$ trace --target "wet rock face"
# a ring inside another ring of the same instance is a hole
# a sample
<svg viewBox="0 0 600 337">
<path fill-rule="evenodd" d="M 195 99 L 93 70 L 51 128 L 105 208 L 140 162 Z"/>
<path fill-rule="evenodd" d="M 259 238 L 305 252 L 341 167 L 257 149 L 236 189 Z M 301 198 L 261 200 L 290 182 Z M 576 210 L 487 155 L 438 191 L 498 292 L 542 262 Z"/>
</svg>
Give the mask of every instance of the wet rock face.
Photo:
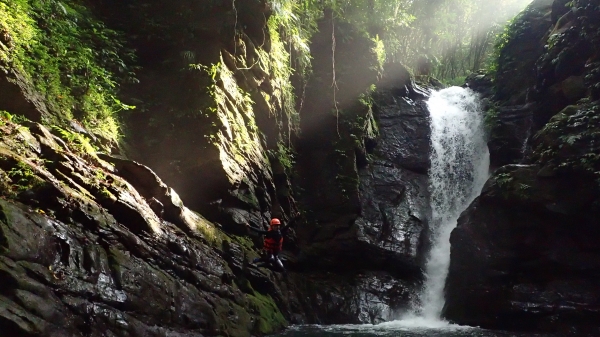
<svg viewBox="0 0 600 337">
<path fill-rule="evenodd" d="M 93 7 L 110 25 L 124 32 L 132 48 L 136 49 L 141 67 L 137 73 L 140 83 L 123 87 L 122 92 L 127 99 L 142 104 L 125 117 L 127 125 L 131 130 L 128 141 L 131 146 L 128 155 L 150 167 L 170 186 L 174 188 L 189 207 L 200 212 L 210 220 L 221 223 L 240 222 L 232 214 L 231 209 L 243 209 L 257 217 L 291 211 L 288 199 L 278 198 L 288 186 L 287 176 L 275 176 L 278 146 L 278 141 L 291 138 L 286 132 L 298 126 L 288 126 L 281 93 L 293 90 L 289 87 L 281 88 L 279 82 L 291 87 L 289 78 L 272 74 L 273 68 L 261 61 L 278 46 L 276 41 L 271 41 L 267 22 L 271 14 L 270 6 L 264 0 L 237 2 L 184 0 L 175 2 L 135 1 L 128 3 L 117 0 L 92 0 Z"/>
<path fill-rule="evenodd" d="M 375 324 L 395 319 L 397 310 L 409 302 L 411 283 L 391 276 L 384 272 L 366 272 L 361 274 L 337 274 L 331 273 L 323 274 L 308 274 L 304 277 L 309 281 L 298 285 L 298 289 L 306 294 L 310 294 L 302 305 L 307 309 L 307 318 L 310 322 L 321 324 L 357 323 L 370 324 Z M 310 313 L 307 308 L 319 308 L 317 312 Z"/>
<path fill-rule="evenodd" d="M 31 84 L 27 83 L 26 79 L 17 73 L 7 72 L 2 71 L 0 74 L 0 91 L 2 94 L 0 97 L 0 110 L 8 111 L 20 115 L 24 116 L 33 121 L 40 122 L 42 118 L 47 118 L 51 117 L 42 97 L 34 91 Z"/>
<path fill-rule="evenodd" d="M 127 229 L 118 225 L 109 215 L 105 215 L 105 223 L 97 223 L 98 227 L 103 225 L 107 228 L 90 228 L 91 222 L 85 225 L 80 223 L 66 224 L 57 220 L 33 213 L 24 204 L 0 201 L 0 210 L 3 220 L 0 226 L 4 243 L 0 266 L 3 283 L 0 298 L 0 329 L 12 336 L 36 335 L 47 336 L 80 336 L 87 333 L 92 336 L 110 335 L 163 336 L 181 329 L 192 331 L 181 336 L 198 336 L 218 330 L 218 320 L 209 303 L 218 298 L 216 294 L 211 298 L 193 285 L 204 281 L 207 286 L 217 287 L 214 280 L 219 280 L 222 264 L 204 272 L 192 271 L 199 262 L 197 253 L 206 254 L 206 258 L 214 260 L 206 250 L 196 246 L 194 251 L 186 251 L 181 245 L 179 272 L 169 269 L 178 263 L 169 259 L 174 253 L 165 249 L 167 245 L 149 238 L 141 239 L 132 234 L 127 234 Z M 176 233 L 163 239 L 178 246 Z M 150 256 L 163 258 L 149 261 Z M 189 272 L 184 282 L 183 276 Z"/>
<path fill-rule="evenodd" d="M 175 192 L 147 167 L 135 162 L 108 155 L 81 152 L 75 145 L 52 134 L 40 124 L 30 123 L 28 128 L 5 122 L 1 127 L 0 168 L 0 280 L 0 330 L 14 336 L 210 336 L 215 335 L 246 336 L 272 333 L 291 323 L 376 323 L 393 318 L 395 310 L 408 303 L 414 279 L 415 234 L 410 226 L 421 227 L 405 207 L 417 202 L 416 187 L 407 183 L 417 174 L 399 169 L 374 174 L 372 184 L 406 184 L 402 197 L 397 199 L 400 209 L 384 204 L 387 196 L 381 187 L 379 205 L 388 208 L 386 224 L 392 232 L 364 233 L 364 239 L 350 238 L 363 255 L 361 265 L 355 265 L 339 275 L 320 270 L 297 273 L 293 259 L 286 263 L 292 271 L 286 276 L 250 266 L 247 261 L 256 257 L 255 245 L 248 238 L 225 234 L 221 229 L 185 207 Z M 339 264 L 358 256 L 333 255 Z M 383 222 L 374 212 L 370 221 Z M 360 270 L 372 261 L 374 266 Z"/>
<path fill-rule="evenodd" d="M 336 42 L 336 78 L 339 84 L 339 92 L 334 97 L 330 84 L 323 78 L 332 78 L 331 57 L 331 18 L 326 17 L 320 24 L 321 31 L 314 37 L 311 47 L 314 52 L 314 73 L 307 85 L 301 117 L 302 136 L 297 143 L 298 159 L 297 164 L 298 176 L 295 180 L 300 191 L 300 203 L 308 210 L 305 223 L 296 229 L 297 241 L 293 263 L 295 269 L 312 274 L 329 272 L 344 275 L 343 279 L 335 278 L 320 282 L 319 289 L 300 290 L 311 298 L 311 307 L 322 308 L 319 316 L 308 316 L 313 322 L 332 323 L 372 323 L 391 318 L 391 312 L 409 304 L 408 295 L 421 278 L 420 265 L 426 237 L 428 213 L 427 171 L 429 167 L 429 130 L 428 113 L 423 102 L 427 92 L 416 85 L 405 67 L 399 64 L 387 65 L 384 78 L 378 83 L 376 56 L 372 52 L 372 42 L 346 23 L 336 22 L 336 27 L 349 37 Z M 358 101 L 357 97 L 367 92 L 375 82 L 380 89 L 373 96 L 373 109 Z M 314 292 L 323 300 L 311 297 Z M 353 299 L 348 304 L 340 299 Z M 349 286 L 343 280 L 353 280 Z"/>
<path fill-rule="evenodd" d="M 314 147 L 301 155 L 313 166 L 306 170 L 313 186 L 308 207 L 316 216 L 287 237 L 284 246 L 290 273 L 286 276 L 247 265 L 261 247 L 260 237 L 248 238 L 243 223 L 260 224 L 273 214 L 285 216 L 297 210 L 290 180 L 277 155 L 279 139 L 291 139 L 289 119 L 281 113 L 286 97 L 279 97 L 269 68 L 257 61 L 272 48 L 266 23 L 271 12 L 266 1 L 204 3 L 196 1 L 129 3 L 113 0 L 89 1 L 113 25 L 126 32 L 140 56 L 139 86 L 122 88 L 126 96 L 145 103 L 126 117 L 132 130 L 132 155 L 153 168 L 116 156 L 86 152 L 80 145 L 33 122 L 26 127 L 0 122 L 0 330 L 14 336 L 240 336 L 270 334 L 290 323 L 376 323 L 393 318 L 394 311 L 408 303 L 410 292 L 421 277 L 420 263 L 427 226 L 428 123 L 423 90 L 418 88 L 402 65 L 389 73 L 377 100 L 376 118 L 364 105 L 351 129 L 367 127 L 370 132 L 336 135 L 338 120 L 331 113 L 331 91 L 310 83 L 302 120 L 304 135 Z M 372 41 L 360 34 L 353 38 L 340 37 L 336 48 L 340 109 L 352 110 L 357 97 L 378 81 L 378 65 Z M 26 93 L 28 89 L 1 78 L 0 92 L 11 94 L 0 97 L 0 108 L 38 122 L 46 119 L 46 108 Z M 322 34 L 313 41 L 323 52 L 331 52 L 331 25 L 324 20 Z M 331 55 L 316 55 L 315 72 L 331 72 Z M 216 64 L 212 74 L 198 70 L 181 72 L 191 64 Z M 340 22 L 336 27 L 350 35 L 353 28 Z M 187 208 L 182 202 L 207 216 L 213 223 Z"/>
<path fill-rule="evenodd" d="M 337 171 L 326 166 L 315 172 L 313 162 L 322 163 L 323 142 L 304 151 L 303 155 L 311 154 L 305 165 L 313 165 L 303 178 L 314 219 L 297 232 L 301 247 L 298 262 L 300 268 L 314 268 L 345 273 L 352 272 L 381 272 L 406 281 L 404 285 L 406 294 L 418 284 L 422 276 L 421 265 L 423 254 L 427 247 L 427 222 L 430 215 L 427 171 L 429 167 L 429 139 L 430 133 L 427 110 L 424 101 L 426 90 L 418 88 L 408 75 L 387 83 L 388 87 L 379 91 L 374 95 L 373 119 L 377 125 L 378 136 L 370 138 L 366 133 L 361 142 L 365 148 L 353 148 L 357 143 L 349 144 L 349 151 L 344 144 L 337 143 L 338 148 L 328 153 L 344 153 L 343 159 L 330 165 L 338 165 L 347 170 Z M 392 309 L 398 309 L 408 304 L 408 297 L 402 297 L 386 306 Z M 322 177 L 330 171 L 347 177 L 333 176 L 328 181 Z M 349 322 L 365 322 L 362 314 Z M 341 178 L 352 181 L 356 185 L 346 184 Z M 346 195 L 337 196 L 341 190 Z"/>
<path fill-rule="evenodd" d="M 489 137 L 488 145 L 490 153 L 490 164 L 492 168 L 497 168 L 508 164 L 521 163 L 530 150 L 528 144 L 532 135 L 533 119 L 533 108 L 529 105 L 519 105 L 517 106 L 506 106 L 498 107 L 493 118 L 493 125 Z"/>
<path fill-rule="evenodd" d="M 413 172 L 417 174 L 426 175 L 430 166 L 429 157 L 430 128 L 428 119 L 429 115 L 423 96 L 419 97 L 415 100 L 410 99 L 408 95 L 396 95 L 393 90 L 379 91 L 376 97 L 376 118 L 378 122 L 380 134 L 380 140 L 374 152 L 375 158 L 384 158 L 399 168 Z"/>
<path fill-rule="evenodd" d="M 376 146 L 370 156 L 371 161 L 366 168 L 359 170 L 360 182 L 361 214 L 355 223 L 358 228 L 359 241 L 381 251 L 382 266 L 413 277 L 418 273 L 419 265 L 426 243 L 427 222 L 430 216 L 428 182 L 430 129 L 428 119 L 429 113 L 423 100 L 413 101 L 406 97 L 396 96 L 390 91 L 382 91 L 378 96 L 375 115 L 379 126 L 380 137 Z"/>
<path fill-rule="evenodd" d="M 289 317 L 289 303 L 296 300 L 283 297 L 279 285 L 282 277 L 249 268 L 245 259 L 256 257 L 249 240 L 239 237 L 228 237 L 218 228 L 184 206 L 174 191 L 168 187 L 147 167 L 127 160 L 81 152 L 76 145 L 52 135 L 44 126 L 31 123 L 28 128 L 3 121 L 0 131 L 0 194 L 0 332 L 13 336 L 192 336 L 221 335 L 244 336 L 274 332 L 288 324 L 282 311 Z"/>
</svg>

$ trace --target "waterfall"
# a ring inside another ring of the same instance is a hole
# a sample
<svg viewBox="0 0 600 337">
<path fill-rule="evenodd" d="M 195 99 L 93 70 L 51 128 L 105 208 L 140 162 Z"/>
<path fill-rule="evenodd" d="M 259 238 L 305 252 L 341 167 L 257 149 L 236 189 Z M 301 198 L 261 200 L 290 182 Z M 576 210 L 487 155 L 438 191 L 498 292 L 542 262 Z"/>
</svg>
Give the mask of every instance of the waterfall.
<svg viewBox="0 0 600 337">
<path fill-rule="evenodd" d="M 431 130 L 431 167 L 429 172 L 432 214 L 430 225 L 431 231 L 431 249 L 425 267 L 426 279 L 422 290 L 418 298 L 418 303 L 414 303 L 412 313 L 403 319 L 416 319 L 426 322 L 439 322 L 444 302 L 444 288 L 450 261 L 450 234 L 455 227 L 459 216 L 480 193 L 489 173 L 489 153 L 486 142 L 483 121 L 483 113 L 480 108 L 477 94 L 470 90 L 458 87 L 452 87 L 433 93 L 427 103 L 430 112 Z"/>
</svg>

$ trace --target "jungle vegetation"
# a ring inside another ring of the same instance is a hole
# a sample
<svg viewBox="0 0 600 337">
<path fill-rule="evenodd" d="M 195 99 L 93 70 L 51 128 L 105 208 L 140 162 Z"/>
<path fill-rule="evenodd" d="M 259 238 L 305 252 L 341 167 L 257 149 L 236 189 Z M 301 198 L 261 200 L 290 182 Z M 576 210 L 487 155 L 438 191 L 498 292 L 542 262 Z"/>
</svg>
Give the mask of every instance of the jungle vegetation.
<svg viewBox="0 0 600 337">
<path fill-rule="evenodd" d="M 333 11 L 332 17 L 354 24 L 380 45 L 380 60 L 400 61 L 410 67 L 417 74 L 433 75 L 442 80 L 451 81 L 488 66 L 489 57 L 493 54 L 495 42 L 509 21 L 529 4 L 532 0 L 504 0 L 491 2 L 484 0 L 273 0 L 272 6 L 287 34 L 299 49 L 307 50 L 307 42 L 316 29 L 316 22 L 328 8 Z"/>
<path fill-rule="evenodd" d="M 294 50 L 293 72 L 302 75 L 310 74 L 311 64 L 310 38 L 316 33 L 319 20 L 342 21 L 353 25 L 375 42 L 376 50 L 380 64 L 390 61 L 399 61 L 411 68 L 416 75 L 432 75 L 448 83 L 460 81 L 464 76 L 485 66 L 493 52 L 495 40 L 509 20 L 525 7 L 531 0 L 504 0 L 491 2 L 487 0 L 266 0 L 270 9 L 269 30 L 277 33 L 290 50 Z M 0 70 L 16 69 L 31 81 L 38 92 L 42 94 L 59 119 L 68 120 L 76 119 L 89 129 L 109 140 L 118 140 L 120 136 L 119 112 L 133 108 L 118 94 L 121 84 L 137 82 L 135 51 L 127 47 L 125 34 L 107 26 L 91 9 L 89 0 L 0 0 Z M 344 37 L 333 33 L 331 47 L 335 49 L 335 39 Z M 48 124 L 61 123 L 48 120 Z M 231 0 L 234 7 L 237 0 Z"/>
</svg>

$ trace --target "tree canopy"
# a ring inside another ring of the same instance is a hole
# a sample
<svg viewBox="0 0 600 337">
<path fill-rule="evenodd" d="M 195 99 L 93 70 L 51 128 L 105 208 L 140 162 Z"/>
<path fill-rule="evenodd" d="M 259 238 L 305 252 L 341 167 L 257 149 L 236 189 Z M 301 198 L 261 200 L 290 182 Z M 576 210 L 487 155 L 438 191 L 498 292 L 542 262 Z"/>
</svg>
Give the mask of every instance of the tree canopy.
<svg viewBox="0 0 600 337">
<path fill-rule="evenodd" d="M 504 0 L 491 2 L 487 0 L 272 0 L 271 6 L 286 28 L 289 36 L 295 36 L 294 40 L 297 47 L 306 48 L 307 42 L 316 29 L 316 21 L 322 18 L 325 10 L 332 11 L 335 19 L 351 23 L 362 30 L 372 38 L 383 43 L 386 59 L 403 62 L 419 74 L 434 74 L 441 79 L 451 79 L 463 76 L 484 66 L 487 59 L 493 50 L 495 36 L 500 33 L 509 20 L 528 5 L 532 0 Z"/>
</svg>

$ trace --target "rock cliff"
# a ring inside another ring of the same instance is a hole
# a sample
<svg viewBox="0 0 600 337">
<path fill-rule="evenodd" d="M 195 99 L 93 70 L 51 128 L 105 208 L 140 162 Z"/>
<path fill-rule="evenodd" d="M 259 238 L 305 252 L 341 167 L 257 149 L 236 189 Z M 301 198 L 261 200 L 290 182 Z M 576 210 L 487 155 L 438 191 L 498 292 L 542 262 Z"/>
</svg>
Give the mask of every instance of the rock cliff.
<svg viewBox="0 0 600 337">
<path fill-rule="evenodd" d="M 0 171 L 0 330 L 14 336 L 246 336 L 273 333 L 292 323 L 374 323 L 393 318 L 395 310 L 405 307 L 422 278 L 421 263 L 427 245 L 428 197 L 427 182 L 429 131 L 424 100 L 428 91 L 415 84 L 407 70 L 398 64 L 381 68 L 373 51 L 375 43 L 344 23 L 334 23 L 339 28 L 335 66 L 338 83 L 335 97 L 331 90 L 331 17 L 320 20 L 320 32 L 313 37 L 313 73 L 304 84 L 292 74 L 288 49 L 281 39 L 275 11 L 264 1 L 218 2 L 180 1 L 176 2 L 90 0 L 89 11 L 106 25 L 124 32 L 127 44 L 136 50 L 139 84 L 122 84 L 121 95 L 138 108 L 122 115 L 126 143 L 120 147 L 80 121 L 75 114 L 55 118 L 59 108 L 31 82 L 32 75 L 1 58 L 0 105 Z M 299 209 L 304 215 L 285 241 L 283 256 L 290 272 L 286 275 L 248 265 L 259 254 L 261 239 L 246 232 L 246 221 L 261 227 L 271 215 L 287 220 Z M 304 89 L 304 106 L 297 115 L 291 97 Z M 61 6 L 52 4 L 53 15 L 62 16 Z"/>
<path fill-rule="evenodd" d="M 447 301 L 444 315 L 457 323 L 504 329 L 557 332 L 565 335 L 598 336 L 600 290 L 596 281 L 599 271 L 600 252 L 595 244 L 600 238 L 597 223 L 600 198 L 598 133 L 599 129 L 598 80 L 598 48 L 600 10 L 595 1 L 549 1 L 537 0 L 512 25 L 514 34 L 501 53 L 499 68 L 504 72 L 492 77 L 496 90 L 489 103 L 494 108 L 490 117 L 492 158 L 498 166 L 479 197 L 462 215 L 452 235 L 451 265 L 446 287 Z M 526 58 L 521 61 L 507 56 L 521 54 L 520 41 L 530 41 Z M 486 84 L 480 74 L 477 83 Z M 510 91 L 505 85 L 512 82 Z"/>
</svg>

